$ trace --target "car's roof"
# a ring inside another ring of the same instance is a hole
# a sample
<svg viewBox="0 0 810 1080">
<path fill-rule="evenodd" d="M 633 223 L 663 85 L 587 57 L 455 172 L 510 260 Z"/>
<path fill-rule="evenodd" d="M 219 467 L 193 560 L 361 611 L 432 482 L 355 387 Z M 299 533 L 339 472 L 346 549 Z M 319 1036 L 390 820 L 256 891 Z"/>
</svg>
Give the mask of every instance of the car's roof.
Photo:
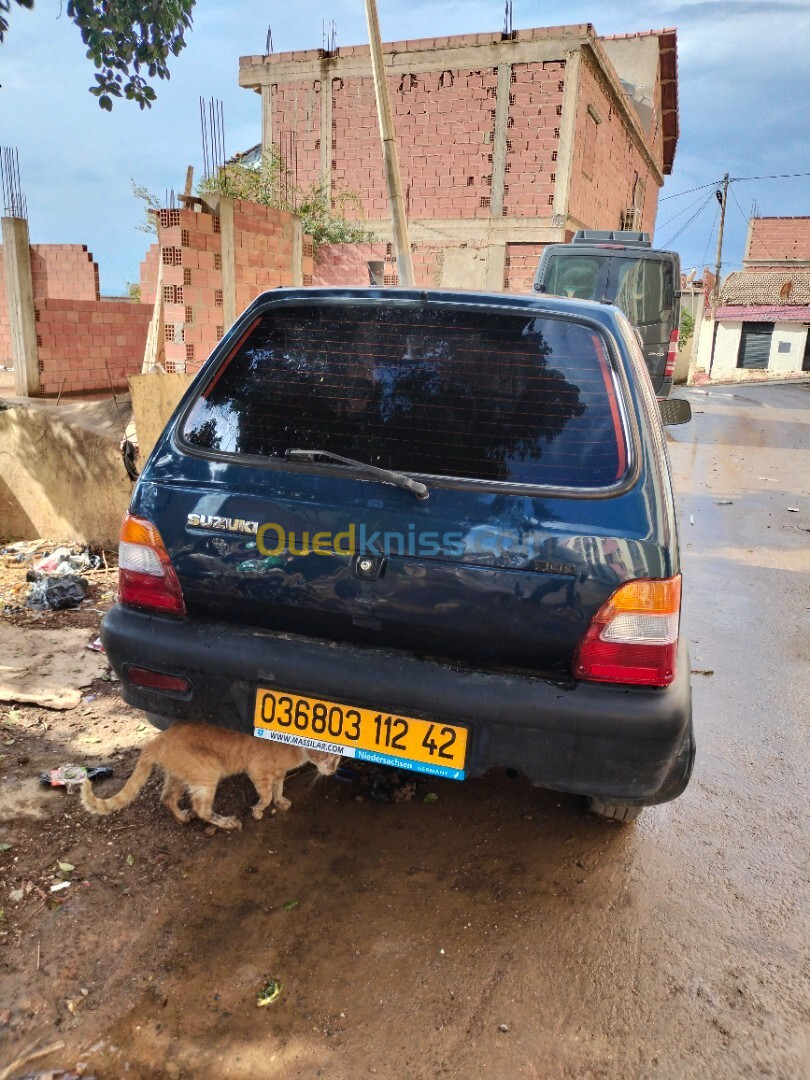
<svg viewBox="0 0 810 1080">
<path fill-rule="evenodd" d="M 559 314 L 592 319 L 611 327 L 615 326 L 616 309 L 612 305 L 586 300 L 533 293 L 521 294 L 461 290 L 385 288 L 312 287 L 298 288 L 280 288 L 262 293 L 254 300 L 254 305 L 263 306 L 274 302 L 348 300 L 365 301 L 391 301 L 494 306 L 512 309 L 516 313 Z"/>
</svg>

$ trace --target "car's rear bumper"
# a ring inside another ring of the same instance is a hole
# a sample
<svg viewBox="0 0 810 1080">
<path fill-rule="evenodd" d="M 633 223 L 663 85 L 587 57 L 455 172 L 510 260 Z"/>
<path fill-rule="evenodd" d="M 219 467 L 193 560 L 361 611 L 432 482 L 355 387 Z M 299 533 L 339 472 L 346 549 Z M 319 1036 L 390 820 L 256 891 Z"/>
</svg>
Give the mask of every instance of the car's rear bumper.
<svg viewBox="0 0 810 1080">
<path fill-rule="evenodd" d="M 621 802 L 654 803 L 676 798 L 687 784 L 694 755 L 689 659 L 685 642 L 681 640 L 676 681 L 666 689 L 635 688 L 583 682 L 556 682 L 520 673 L 471 669 L 394 650 L 362 647 L 293 635 L 243 629 L 225 623 L 172 619 L 116 606 L 104 618 L 101 636 L 112 666 L 121 680 L 124 699 L 132 705 L 168 718 L 194 720 L 252 732 L 253 695 L 258 686 L 283 689 L 330 700 L 467 726 L 471 729 L 467 773 L 475 777 L 496 766 L 516 768 L 537 785 Z M 126 673 L 129 666 L 140 666 L 190 679 L 192 691 L 181 697 L 129 684 Z"/>
</svg>

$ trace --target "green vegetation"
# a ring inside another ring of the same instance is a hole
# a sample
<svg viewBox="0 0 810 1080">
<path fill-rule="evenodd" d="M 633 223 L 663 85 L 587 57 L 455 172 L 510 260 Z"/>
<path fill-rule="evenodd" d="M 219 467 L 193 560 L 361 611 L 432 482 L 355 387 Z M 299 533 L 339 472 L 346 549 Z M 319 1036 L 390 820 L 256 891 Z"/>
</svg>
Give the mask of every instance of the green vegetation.
<svg viewBox="0 0 810 1080">
<path fill-rule="evenodd" d="M 275 150 L 264 151 L 258 167 L 230 164 L 200 184 L 198 189 L 201 194 L 217 192 L 229 197 L 251 201 L 296 214 L 302 219 L 304 233 L 312 237 L 314 248 L 325 243 L 359 243 L 371 241 L 374 235 L 360 222 L 347 217 L 347 209 L 361 205 L 357 195 L 349 191 L 332 193 L 328 184 L 314 184 L 307 187 L 300 187 L 293 184 L 290 171 L 283 159 Z"/>
<path fill-rule="evenodd" d="M 693 317 L 687 310 L 682 310 L 680 322 L 679 349 L 683 350 L 694 333 L 695 322 Z"/>
</svg>

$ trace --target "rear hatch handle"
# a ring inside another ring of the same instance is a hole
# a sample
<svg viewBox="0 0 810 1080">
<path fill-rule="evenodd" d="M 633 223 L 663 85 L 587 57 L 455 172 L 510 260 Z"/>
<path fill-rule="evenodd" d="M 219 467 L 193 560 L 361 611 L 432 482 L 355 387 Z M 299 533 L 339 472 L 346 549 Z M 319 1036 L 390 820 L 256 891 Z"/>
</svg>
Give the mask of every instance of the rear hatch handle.
<svg viewBox="0 0 810 1080">
<path fill-rule="evenodd" d="M 429 497 L 428 488 L 423 484 L 395 471 L 380 468 L 355 459 L 344 457 L 326 450 L 316 449 L 286 449 L 285 458 L 289 460 L 302 460 L 314 463 L 316 458 L 324 458 L 358 470 L 381 481 L 410 491 L 423 501 Z"/>
</svg>

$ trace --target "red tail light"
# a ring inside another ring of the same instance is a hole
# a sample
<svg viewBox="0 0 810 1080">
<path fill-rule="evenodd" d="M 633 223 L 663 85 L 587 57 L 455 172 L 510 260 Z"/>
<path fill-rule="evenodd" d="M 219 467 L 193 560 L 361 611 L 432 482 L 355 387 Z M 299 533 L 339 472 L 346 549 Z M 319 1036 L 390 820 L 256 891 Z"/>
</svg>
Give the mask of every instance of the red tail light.
<svg viewBox="0 0 810 1080">
<path fill-rule="evenodd" d="M 186 610 L 180 584 L 161 537 L 156 527 L 145 518 L 126 514 L 122 526 L 119 547 L 119 602 L 136 608 L 183 616 Z"/>
<path fill-rule="evenodd" d="M 671 333 L 664 373 L 664 378 L 673 378 L 677 359 L 679 338 L 680 334 L 678 329 L 674 329 Z"/>
<path fill-rule="evenodd" d="M 125 676 L 129 682 L 135 685 L 148 688 L 179 693 L 188 693 L 191 688 L 191 683 L 183 677 L 169 675 L 149 669 L 138 667 L 131 667 L 126 669 Z"/>
<path fill-rule="evenodd" d="M 576 677 L 585 680 L 660 687 L 668 686 L 674 680 L 678 639 L 681 591 L 681 576 L 677 575 L 669 579 L 631 581 L 617 589 L 596 614 L 578 649 L 574 669 Z"/>
</svg>

